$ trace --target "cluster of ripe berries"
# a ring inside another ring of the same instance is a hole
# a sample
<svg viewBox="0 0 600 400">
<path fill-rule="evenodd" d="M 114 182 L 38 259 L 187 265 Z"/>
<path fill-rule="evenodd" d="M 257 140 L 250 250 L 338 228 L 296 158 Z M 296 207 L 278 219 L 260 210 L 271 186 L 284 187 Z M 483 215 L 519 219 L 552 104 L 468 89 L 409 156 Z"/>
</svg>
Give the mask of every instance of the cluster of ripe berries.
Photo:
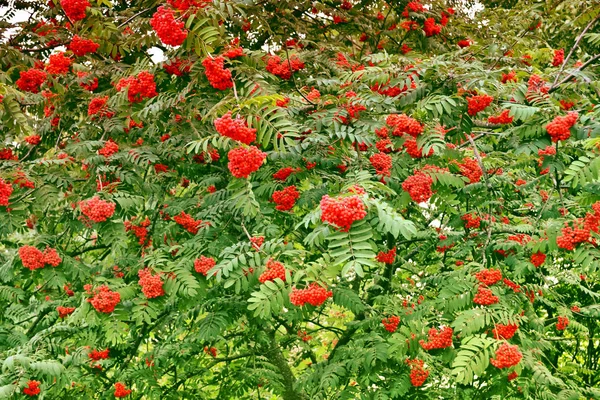
<svg viewBox="0 0 600 400">
<path fill-rule="evenodd" d="M 546 254 L 543 253 L 538 251 L 538 252 L 531 255 L 530 260 L 531 262 L 536 268 L 540 266 L 545 262 L 546 258 Z"/>
<path fill-rule="evenodd" d="M 507 340 L 512 338 L 518 329 L 520 327 L 516 324 L 510 324 L 510 323 L 506 325 L 500 324 L 496 324 L 495 327 L 492 332 L 494 337 L 497 339 L 503 339 Z"/>
<path fill-rule="evenodd" d="M 79 202 L 79 207 L 82 213 L 90 220 L 94 222 L 104 222 L 114 214 L 115 209 L 116 205 L 114 203 L 100 199 L 97 195 L 92 198 L 84 201 Z"/>
<path fill-rule="evenodd" d="M 307 288 L 303 289 L 299 289 L 293 288 L 289 296 L 291 303 L 296 306 L 302 306 L 307 303 L 313 306 L 319 306 L 323 304 L 329 297 L 332 297 L 333 293 L 320 285 L 318 283 L 312 282 Z"/>
<path fill-rule="evenodd" d="M 228 168 L 233 176 L 237 178 L 248 178 L 250 174 L 258 170 L 268 155 L 254 146 L 250 146 L 248 147 L 239 147 L 228 152 Z"/>
<path fill-rule="evenodd" d="M 106 158 L 108 158 L 115 154 L 119 151 L 119 147 L 117 143 L 115 143 L 111 138 L 110 141 L 109 139 L 99 151 L 98 149 L 98 153 Z"/>
<path fill-rule="evenodd" d="M 478 291 L 475 296 L 473 300 L 475 304 L 483 305 L 485 306 L 495 304 L 499 302 L 499 298 L 493 294 L 491 290 L 483 286 L 479 286 Z"/>
<path fill-rule="evenodd" d="M 113 386 L 115 387 L 114 396 L 117 398 L 123 398 L 128 396 L 132 391 L 132 390 L 126 388 L 126 387 L 123 383 L 119 382 L 118 382 Z"/>
<path fill-rule="evenodd" d="M 185 11 L 191 8 L 203 8 L 212 3 L 212 0 L 167 0 L 168 4 L 181 11 Z"/>
<path fill-rule="evenodd" d="M 74 35 L 69 45 L 68 44 L 68 49 L 72 51 L 76 56 L 84 56 L 87 54 L 96 52 L 100 46 L 100 45 L 92 40 L 82 38 L 78 35 Z"/>
<path fill-rule="evenodd" d="M 488 117 L 488 122 L 494 124 L 508 124 L 512 123 L 514 118 L 513 117 L 509 115 L 510 111 L 511 110 L 503 110 L 500 114 L 496 116 L 492 116 Z"/>
<path fill-rule="evenodd" d="M 415 387 L 419 387 L 422 386 L 429 375 L 430 372 L 424 368 L 424 361 L 416 359 L 410 360 L 412 359 L 407 359 L 406 362 L 411 368 L 410 377 L 411 384 Z"/>
<path fill-rule="evenodd" d="M 189 60 L 182 60 L 178 58 L 174 58 L 176 59 L 170 60 L 162 66 L 168 74 L 178 76 L 182 76 L 190 72 L 192 64 Z"/>
<path fill-rule="evenodd" d="M 202 220 L 195 220 L 192 216 L 188 214 L 181 210 L 181 213 L 173 218 L 174 221 L 181 226 L 190 233 L 194 235 L 198 233 L 199 228 L 202 226 L 203 222 Z"/>
<path fill-rule="evenodd" d="M 138 271 L 139 280 L 138 282 L 142 289 L 143 294 L 149 299 L 159 297 L 165 294 L 163 287 L 163 282 L 159 274 L 154 275 L 150 272 L 149 268 L 145 268 Z"/>
<path fill-rule="evenodd" d="M 275 209 L 282 211 L 287 211 L 293 208 L 297 199 L 301 196 L 300 195 L 295 186 L 288 186 L 282 190 L 273 192 L 272 199 L 276 205 Z"/>
<path fill-rule="evenodd" d="M 551 122 L 547 124 L 546 129 L 551 138 L 552 142 L 557 142 L 560 140 L 567 140 L 570 136 L 570 129 L 577 122 L 578 116 L 578 112 L 570 112 L 565 116 L 556 116 Z"/>
<path fill-rule="evenodd" d="M 20 78 L 16 82 L 17 88 L 18 86 L 20 90 L 33 93 L 38 93 L 42 84 L 47 80 L 47 76 L 46 72 L 40 69 L 34 68 L 30 68 L 29 70 L 20 72 Z"/>
<path fill-rule="evenodd" d="M 482 176 L 483 176 L 483 172 L 477 160 L 467 157 L 462 160 L 462 164 L 457 162 L 458 167 L 459 165 L 461 175 L 462 175 L 468 178 L 470 183 L 474 183 L 479 182 Z"/>
<path fill-rule="evenodd" d="M 174 14 L 173 10 L 164 6 L 160 6 L 150 20 L 150 24 L 157 35 L 164 44 L 172 46 L 178 46 L 182 44 L 187 37 L 188 32 L 184 27 L 184 22 L 176 20 Z"/>
<path fill-rule="evenodd" d="M 210 57 L 205 58 L 202 63 L 205 69 L 205 74 L 209 82 L 213 88 L 220 90 L 225 90 L 229 88 L 233 87 L 232 74 L 230 70 L 225 68 L 224 65 L 225 60 L 223 56 L 219 56 L 214 58 Z"/>
<path fill-rule="evenodd" d="M 557 49 L 559 50 L 554 50 L 554 53 L 552 62 L 552 66 L 556 67 L 561 66 L 564 61 L 564 49 Z"/>
<path fill-rule="evenodd" d="M 91 285 L 85 285 L 84 287 L 89 294 L 92 294 L 92 297 L 88 299 L 91 304 L 98 312 L 107 313 L 112 313 L 117 305 L 120 301 L 120 293 L 111 291 L 107 285 L 103 285 L 97 288 L 92 290 Z"/>
<path fill-rule="evenodd" d="M 415 170 L 413 175 L 406 178 L 402 185 L 402 189 L 409 194 L 412 200 L 418 203 L 425 202 L 429 200 L 433 194 L 431 187 L 433 184 L 433 180 L 430 175 Z"/>
<path fill-rule="evenodd" d="M 287 60 L 283 60 L 278 56 L 270 56 L 267 62 L 266 66 L 266 70 L 282 79 L 289 80 L 293 73 L 305 68 L 305 65 L 297 56 L 293 55 Z"/>
<path fill-rule="evenodd" d="M 125 232 L 132 231 L 137 238 L 138 238 L 138 242 L 141 246 L 146 247 L 150 245 L 150 241 L 147 237 L 148 233 L 148 228 L 151 223 L 147 215 L 144 220 L 139 223 L 138 225 L 134 225 L 131 221 L 124 221 Z M 132 221 L 136 218 L 132 217 Z"/>
<path fill-rule="evenodd" d="M 216 262 L 214 258 L 210 257 L 206 257 L 203 255 L 201 255 L 200 258 L 195 260 L 194 263 L 194 268 L 197 273 L 200 273 L 206 276 L 209 270 L 213 268 L 216 264 Z"/>
<path fill-rule="evenodd" d="M 493 285 L 502 279 L 502 273 L 499 269 L 495 269 L 484 269 L 479 272 L 475 274 L 476 279 L 486 286 L 490 286 Z"/>
<path fill-rule="evenodd" d="M 350 228 L 353 222 L 362 220 L 367 214 L 364 203 L 362 201 L 359 196 L 355 195 L 347 197 L 332 198 L 325 194 L 321 200 L 320 204 L 321 212 L 321 220 L 337 226 L 343 231 L 347 232 Z"/>
<path fill-rule="evenodd" d="M 393 264 L 396 256 L 396 247 L 393 247 L 393 248 L 386 252 L 380 251 L 376 257 L 376 260 L 383 263 L 388 264 Z"/>
<path fill-rule="evenodd" d="M 399 325 L 400 319 L 398 316 L 390 316 L 390 317 L 382 319 L 382 323 L 387 331 L 391 333 L 394 333 Z"/>
<path fill-rule="evenodd" d="M 495 359 L 490 359 L 491 364 L 500 369 L 505 368 L 509 368 L 518 364 L 522 358 L 522 354 L 519 350 L 518 345 L 511 345 L 505 342 L 503 342 L 496 351 L 495 355 L 497 355 Z"/>
<path fill-rule="evenodd" d="M 386 124 L 393 128 L 392 133 L 393 136 L 403 136 L 405 133 L 415 138 L 420 135 L 423 131 L 423 126 L 416 120 L 404 114 L 399 115 L 397 114 L 390 114 L 386 119 Z"/>
<path fill-rule="evenodd" d="M 92 5 L 86 0 L 61 0 L 60 3 L 63 10 L 69 19 L 73 22 L 75 22 L 83 19 L 87 16 L 85 12 L 87 7 Z"/>
<path fill-rule="evenodd" d="M 218 133 L 225 136 L 248 145 L 256 139 L 256 129 L 250 128 L 248 126 L 246 120 L 238 117 L 235 119 L 231 119 L 231 112 L 229 112 L 214 121 L 214 125 Z"/>
<path fill-rule="evenodd" d="M 108 359 L 109 357 L 109 349 L 107 348 L 104 350 L 98 350 L 94 349 L 88 353 L 88 357 L 92 360 L 94 361 L 98 361 L 104 359 Z"/>
<path fill-rule="evenodd" d="M 591 232 L 599 233 L 600 219 L 600 202 L 597 202 L 591 206 L 594 211 L 594 214 L 588 212 L 584 218 L 580 218 L 572 222 L 573 227 L 568 226 L 568 223 L 565 223 L 565 227 L 561 230 L 562 235 L 557 238 L 557 246 L 566 250 L 573 250 L 577 244 L 594 240 L 590 238 Z"/>
<path fill-rule="evenodd" d="M 371 164 L 375 169 L 377 174 L 383 176 L 387 176 L 387 177 L 391 176 L 392 158 L 388 155 L 384 153 L 374 153 L 369 159 Z"/>
<path fill-rule="evenodd" d="M 259 282 L 263 283 L 267 281 L 272 281 L 278 278 L 284 281 L 286 280 L 285 273 L 286 271 L 284 266 L 281 262 L 271 259 L 269 259 L 266 264 L 266 269 L 259 277 Z"/>
<path fill-rule="evenodd" d="M 154 75 L 146 71 L 142 71 L 138 75 L 120 79 L 116 86 L 117 92 L 127 88 L 128 99 L 130 103 L 135 103 L 140 102 L 147 98 L 151 98 L 157 96 L 156 88 L 156 84 L 154 80 Z"/>
<path fill-rule="evenodd" d="M 480 228 L 481 218 L 475 214 L 466 214 L 461 217 L 461 219 L 466 222 L 465 223 L 465 228 L 467 229 Z"/>
<path fill-rule="evenodd" d="M 1 178 L 0 179 L 0 206 L 8 206 L 9 204 L 9 199 L 13 191 L 13 187 L 10 183 L 6 182 Z"/>
<path fill-rule="evenodd" d="M 49 265 L 56 267 L 63 261 L 55 249 L 48 247 L 43 252 L 32 246 L 26 245 L 19 248 L 18 253 L 24 267 L 31 270 L 39 269 Z"/>
<path fill-rule="evenodd" d="M 75 311 L 76 308 L 74 307 L 70 307 L 58 306 L 56 309 L 59 314 L 59 318 L 64 318 L 71 314 Z"/>
<path fill-rule="evenodd" d="M 428 341 L 420 340 L 419 343 L 424 350 L 441 349 L 451 347 L 453 343 L 452 339 L 453 333 L 453 329 L 450 327 L 444 327 L 439 330 L 433 328 L 429 329 L 428 334 Z"/>
<path fill-rule="evenodd" d="M 477 95 L 476 96 L 472 96 L 466 98 L 468 106 L 468 113 L 471 117 L 475 115 L 486 108 L 493 102 L 494 98 L 488 95 Z"/>
<path fill-rule="evenodd" d="M 558 316 L 556 325 L 556 329 L 561 331 L 566 329 L 569 324 L 570 321 L 569 321 L 568 317 L 564 316 Z"/>
<path fill-rule="evenodd" d="M 302 168 L 284 167 L 282 168 L 272 175 L 273 179 L 281 181 L 286 181 L 289 176 L 294 173 L 302 171 Z"/>
<path fill-rule="evenodd" d="M 60 53 L 54 54 L 49 56 L 47 66 L 46 64 L 45 68 L 47 72 L 53 75 L 64 75 L 68 73 L 71 65 L 73 61 L 71 58 L 65 56 L 61 51 Z"/>
<path fill-rule="evenodd" d="M 88 91 L 92 92 L 96 89 L 98 88 L 98 78 L 94 77 L 92 80 L 92 78 L 88 78 L 89 73 L 87 72 L 82 71 L 78 71 L 77 74 L 78 79 L 82 81 L 79 84 L 82 88 Z"/>
<path fill-rule="evenodd" d="M 88 116 L 97 116 L 101 118 L 105 117 L 108 118 L 112 118 L 114 115 L 114 113 L 108 110 L 106 103 L 108 102 L 109 96 L 101 96 L 97 97 L 94 97 L 90 102 L 88 106 Z"/>
<path fill-rule="evenodd" d="M 40 387 L 39 389 L 40 382 L 35 380 L 29 380 L 27 383 L 27 387 L 23 388 L 23 393 L 29 396 L 34 396 L 38 395 L 41 391 Z"/>
</svg>

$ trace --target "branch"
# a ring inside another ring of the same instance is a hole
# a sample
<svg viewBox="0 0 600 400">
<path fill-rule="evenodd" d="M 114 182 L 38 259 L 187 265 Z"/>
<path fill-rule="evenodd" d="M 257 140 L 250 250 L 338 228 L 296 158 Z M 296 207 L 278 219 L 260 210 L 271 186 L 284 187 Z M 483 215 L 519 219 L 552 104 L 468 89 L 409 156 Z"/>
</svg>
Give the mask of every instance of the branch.
<svg viewBox="0 0 600 400">
<path fill-rule="evenodd" d="M 118 24 L 118 28 L 120 28 L 124 26 L 137 17 L 146 12 L 153 9 L 153 6 L 152 8 L 148 8 L 141 11 L 135 14 L 131 17 L 129 18 L 119 25 Z"/>
<path fill-rule="evenodd" d="M 586 68 L 587 67 L 596 60 L 600 58 L 600 54 L 597 54 L 590 59 L 585 63 L 577 69 L 567 75 L 562 81 L 557 84 L 552 86 L 549 90 L 549 94 L 556 90 L 559 86 L 565 83 L 578 72 L 579 72 Z"/>
</svg>

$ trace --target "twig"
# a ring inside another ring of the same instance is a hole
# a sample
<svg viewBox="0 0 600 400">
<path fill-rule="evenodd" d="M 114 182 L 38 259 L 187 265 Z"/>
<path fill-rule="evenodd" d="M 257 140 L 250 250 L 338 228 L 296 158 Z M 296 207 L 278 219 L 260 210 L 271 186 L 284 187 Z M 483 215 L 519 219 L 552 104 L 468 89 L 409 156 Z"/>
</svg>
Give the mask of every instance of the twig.
<svg viewBox="0 0 600 400">
<path fill-rule="evenodd" d="M 582 71 L 584 69 L 596 60 L 600 58 L 600 54 L 597 54 L 577 69 L 570 73 L 560 82 L 554 86 L 549 89 L 549 93 L 553 92 L 554 91 L 561 85 L 565 83 L 572 77 L 573 77 L 575 73 Z"/>
<path fill-rule="evenodd" d="M 119 29 L 140 15 L 152 9 L 153 8 L 148 8 L 146 9 L 141 11 L 135 14 L 119 25 L 118 26 Z"/>
</svg>

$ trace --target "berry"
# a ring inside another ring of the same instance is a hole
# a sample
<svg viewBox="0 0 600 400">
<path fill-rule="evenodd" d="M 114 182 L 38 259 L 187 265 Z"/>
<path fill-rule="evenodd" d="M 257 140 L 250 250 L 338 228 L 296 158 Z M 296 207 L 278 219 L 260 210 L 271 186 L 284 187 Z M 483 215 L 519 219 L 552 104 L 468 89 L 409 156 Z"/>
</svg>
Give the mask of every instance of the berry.
<svg viewBox="0 0 600 400">
<path fill-rule="evenodd" d="M 531 255 L 531 256 L 530 260 L 535 267 L 539 267 L 540 266 L 544 263 L 546 259 L 546 255 L 545 254 L 538 251 L 537 253 Z"/>
<path fill-rule="evenodd" d="M 89 354 L 88 352 L 88 356 L 91 360 L 98 361 L 102 359 L 108 359 L 109 357 L 109 350 L 108 348 L 102 351 L 98 350 L 92 350 Z"/>
<path fill-rule="evenodd" d="M 197 273 L 201 273 L 205 276 L 207 276 L 208 271 L 213 268 L 216 264 L 216 262 L 214 258 L 208 257 L 201 255 L 200 258 L 195 260 L 194 263 L 194 268 Z"/>
<path fill-rule="evenodd" d="M 295 186 L 289 186 L 284 189 L 279 191 L 275 191 L 272 196 L 272 200 L 277 204 L 276 209 L 282 211 L 287 211 L 292 209 L 300 195 Z"/>
<path fill-rule="evenodd" d="M 100 45 L 89 39 L 85 39 L 75 34 L 67 48 L 72 51 L 75 55 L 80 57 L 90 53 L 94 53 L 99 49 Z"/>
<path fill-rule="evenodd" d="M 146 216 L 144 221 L 140 222 L 139 225 L 135 225 L 130 221 L 125 221 L 124 224 L 126 233 L 131 230 L 138 239 L 138 243 L 142 246 L 146 247 L 150 245 L 150 239 L 147 238 L 148 233 L 148 229 L 147 229 L 151 222 L 147 216 Z M 132 220 L 136 218 L 133 216 Z"/>
<path fill-rule="evenodd" d="M 34 146 L 40 143 L 41 141 L 41 136 L 39 135 L 30 135 L 24 138 L 24 140 L 30 145 Z"/>
<path fill-rule="evenodd" d="M 375 169 L 377 174 L 383 176 L 391 176 L 392 158 L 388 155 L 384 153 L 374 153 L 369 159 L 372 165 Z"/>
<path fill-rule="evenodd" d="M 116 207 L 115 203 L 110 202 L 102 200 L 97 196 L 92 198 L 81 202 L 80 201 L 79 206 L 82 213 L 93 222 L 104 222 L 113 215 Z"/>
<path fill-rule="evenodd" d="M 423 369 L 424 361 L 416 359 L 413 360 L 407 359 L 406 362 L 411 368 L 410 378 L 411 384 L 415 387 L 421 387 L 429 375 L 430 371 Z"/>
<path fill-rule="evenodd" d="M 494 337 L 497 339 L 503 339 L 507 340 L 512 338 L 518 329 L 520 327 L 516 324 L 509 324 L 505 325 L 501 324 L 496 324 L 495 327 L 492 332 Z"/>
<path fill-rule="evenodd" d="M 286 271 L 284 266 L 281 262 L 273 260 L 274 259 L 269 259 L 266 264 L 266 270 L 260 275 L 259 280 L 260 283 L 263 283 L 267 281 L 272 281 L 278 278 L 284 281 L 286 280 L 285 273 Z"/>
<path fill-rule="evenodd" d="M 483 176 L 483 172 L 479 164 L 475 159 L 469 158 L 464 158 L 462 163 L 457 163 L 460 169 L 460 173 L 464 176 L 468 178 L 471 183 L 479 182 L 482 176 Z"/>
<path fill-rule="evenodd" d="M 570 136 L 570 128 L 574 126 L 577 121 L 578 117 L 578 112 L 570 112 L 565 116 L 558 116 L 554 118 L 551 122 L 547 124 L 546 129 L 551 138 L 552 142 L 557 142 L 560 140 L 567 140 Z"/>
<path fill-rule="evenodd" d="M 513 122 L 513 117 L 509 115 L 510 111 L 511 110 L 503 110 L 502 113 L 497 116 L 492 116 L 488 117 L 488 122 L 494 124 L 509 124 Z"/>
<path fill-rule="evenodd" d="M 388 332 L 393 333 L 396 331 L 398 324 L 399 326 L 400 318 L 397 316 L 390 316 L 390 317 L 382 319 L 382 323 L 384 327 Z"/>
<path fill-rule="evenodd" d="M 289 176 L 293 173 L 295 173 L 301 171 L 301 168 L 285 167 L 282 168 L 272 175 L 273 179 L 275 179 L 281 181 L 286 181 Z"/>
<path fill-rule="evenodd" d="M 23 389 L 23 393 L 29 396 L 34 396 L 38 395 L 41 391 L 40 387 L 39 389 L 40 381 L 30 380 L 27 383 L 27 387 Z"/>
<path fill-rule="evenodd" d="M 510 345 L 507 343 L 502 343 L 496 351 L 496 359 L 490 359 L 491 364 L 500 369 L 504 368 L 508 368 L 514 366 L 518 364 L 522 358 L 522 354 L 519 350 L 518 345 Z"/>
<path fill-rule="evenodd" d="M 181 11 L 185 11 L 192 7 L 203 8 L 207 6 L 208 4 L 212 3 L 212 0 L 167 0 L 167 3 L 173 7 Z"/>
<path fill-rule="evenodd" d="M 392 132 L 393 136 L 403 136 L 405 133 L 416 138 L 418 136 L 423 132 L 423 126 L 416 120 L 404 114 L 399 115 L 397 114 L 390 114 L 386 119 L 387 125 L 394 128 Z"/>
<path fill-rule="evenodd" d="M 509 381 L 511 381 L 517 378 L 518 376 L 517 372 L 515 371 L 512 372 L 507 375 L 508 382 Z"/>
<path fill-rule="evenodd" d="M 221 56 L 215 57 L 217 58 L 208 57 L 203 60 L 202 64 L 205 68 L 205 72 L 206 76 L 210 83 L 213 88 L 220 90 L 225 90 L 229 88 L 233 87 L 232 75 L 230 70 L 224 68 L 224 58 Z M 230 113 L 228 113 L 229 117 L 230 119 Z"/>
<path fill-rule="evenodd" d="M 63 52 L 55 54 L 49 56 L 48 63 L 45 68 L 47 72 L 53 75 L 65 75 L 69 70 L 71 64 L 72 64 L 73 60 L 68 57 L 65 57 Z"/>
<path fill-rule="evenodd" d="M 477 95 L 475 96 L 467 97 L 468 109 L 468 114 L 473 116 L 482 111 L 486 108 L 493 102 L 494 98 L 488 95 Z"/>
<path fill-rule="evenodd" d="M 88 116 L 97 115 L 100 117 L 104 117 L 111 118 L 115 113 L 108 111 L 106 104 L 108 100 L 109 96 L 104 96 L 102 97 L 96 97 L 91 100 L 88 109 Z"/>
<path fill-rule="evenodd" d="M 42 70 L 34 68 L 28 69 L 30 70 L 20 72 L 20 78 L 16 81 L 16 85 L 18 86 L 20 90 L 29 92 L 34 93 L 38 93 L 41 85 L 47 80 L 47 73 Z"/>
<path fill-rule="evenodd" d="M 191 71 L 192 63 L 188 60 L 181 60 L 178 58 L 173 59 L 162 65 L 167 73 L 171 74 L 169 75 L 182 76 L 190 72 Z"/>
<path fill-rule="evenodd" d="M 143 294 L 149 299 L 159 297 L 165 294 L 163 287 L 163 282 L 159 273 L 153 276 L 148 268 L 145 268 L 138 271 L 139 280 L 138 282 L 142 289 Z"/>
<path fill-rule="evenodd" d="M 490 286 L 496 283 L 502 279 L 502 272 L 498 269 L 485 269 L 475 274 L 476 279 L 485 285 Z"/>
<path fill-rule="evenodd" d="M 107 285 L 103 285 L 92 291 L 93 297 L 88 300 L 92 305 L 98 312 L 107 313 L 112 313 L 117 305 L 120 301 L 120 293 L 111 291 Z"/>
<path fill-rule="evenodd" d="M 60 4 L 68 18 L 73 22 L 75 22 L 84 19 L 86 16 L 86 8 L 92 5 L 86 0 L 61 0 Z"/>
<path fill-rule="evenodd" d="M 424 33 L 425 31 L 426 37 L 430 37 L 440 34 L 442 29 L 442 25 L 440 25 L 436 24 L 435 19 L 430 17 L 425 20 L 423 27 L 423 28 Z"/>
<path fill-rule="evenodd" d="M 42 261 L 46 264 L 56 267 L 62 262 L 62 258 L 61 258 L 56 250 L 52 248 L 47 247 L 43 253 L 43 256 Z"/>
<path fill-rule="evenodd" d="M 74 307 L 68 307 L 58 306 L 56 309 L 59 314 L 59 318 L 64 318 L 71 314 L 75 311 L 76 308 Z"/>
<path fill-rule="evenodd" d="M 510 71 L 508 74 L 502 73 L 501 81 L 504 85 L 505 84 L 508 82 L 517 82 L 518 80 L 518 78 L 516 76 L 516 72 L 514 71 Z"/>
<path fill-rule="evenodd" d="M 402 189 L 406 192 L 408 192 L 412 200 L 418 203 L 425 202 L 429 200 L 433 194 L 431 187 L 433 183 L 433 179 L 428 175 L 424 173 L 416 170 L 414 174 L 406 178 L 402 185 Z"/>
<path fill-rule="evenodd" d="M 305 64 L 300 61 L 296 55 L 292 55 L 288 60 L 283 60 L 283 62 L 279 56 L 270 56 L 267 61 L 266 70 L 271 73 L 283 79 L 288 80 L 291 78 L 293 72 L 295 72 L 305 68 Z"/>
<path fill-rule="evenodd" d="M 43 268 L 45 265 L 43 252 L 32 246 L 25 245 L 19 248 L 18 252 L 22 263 L 25 268 L 32 270 Z"/>
<path fill-rule="evenodd" d="M 159 6 L 156 12 L 152 17 L 150 21 L 150 24 L 162 42 L 167 45 L 174 46 L 178 46 L 182 44 L 187 37 L 188 31 L 184 27 L 184 22 L 176 20 L 172 10 L 164 6 Z"/>
<path fill-rule="evenodd" d="M 570 321 L 569 321 L 568 317 L 564 316 L 558 316 L 556 325 L 556 329 L 561 331 L 566 329 L 569 324 Z"/>
<path fill-rule="evenodd" d="M 89 73 L 81 71 L 77 72 L 77 74 L 78 80 L 83 80 L 79 84 L 82 88 L 91 92 L 98 88 L 98 78 L 94 78 L 91 80 L 86 77 L 90 74 Z"/>
<path fill-rule="evenodd" d="M 103 156 L 106 158 L 108 158 L 115 154 L 119 151 L 119 146 L 112 139 L 107 141 L 102 149 L 98 150 L 98 154 Z"/>
<path fill-rule="evenodd" d="M 337 226 L 343 231 L 348 231 L 354 221 L 362 220 L 367 214 L 364 204 L 360 198 L 361 197 L 355 196 L 332 198 L 326 195 L 321 198 L 320 206 L 322 214 L 321 217 L 322 222 L 327 222 Z"/>
<path fill-rule="evenodd" d="M 118 398 L 128 397 L 127 396 L 133 391 L 125 388 L 127 387 L 123 384 L 124 383 L 119 382 L 118 382 L 114 384 L 115 389 L 114 396 Z"/>
<path fill-rule="evenodd" d="M 466 222 L 465 223 L 465 227 L 466 229 L 479 228 L 480 226 L 481 218 L 475 214 L 466 214 L 461 217 L 461 219 Z"/>
<path fill-rule="evenodd" d="M 154 75 L 146 71 L 142 71 L 138 75 L 120 79 L 115 88 L 120 92 L 121 90 L 126 88 L 129 102 L 134 103 L 140 102 L 147 98 L 151 98 L 157 96 L 156 88 L 156 84 L 154 81 Z"/>
<path fill-rule="evenodd" d="M 554 53 L 552 62 L 552 66 L 557 67 L 561 65 L 564 61 L 564 49 L 557 49 L 559 50 L 554 50 Z"/>
<path fill-rule="evenodd" d="M 253 145 L 248 147 L 241 147 L 231 150 L 228 154 L 228 168 L 233 176 L 237 178 L 248 178 L 250 174 L 258 170 L 266 158 L 266 154 Z"/>
<path fill-rule="evenodd" d="M 256 140 L 256 129 L 250 128 L 248 126 L 246 120 L 240 118 L 232 119 L 231 116 L 231 112 L 229 112 L 214 121 L 214 125 L 217 131 L 222 135 L 245 144 L 249 144 Z"/>
<path fill-rule="evenodd" d="M 293 305 L 300 307 L 307 303 L 311 304 L 313 306 L 319 306 L 323 304 L 327 299 L 327 298 L 332 297 L 333 293 L 320 285 L 318 283 L 312 282 L 307 288 L 303 289 L 297 289 L 294 287 L 289 295 L 290 301 Z"/>
<path fill-rule="evenodd" d="M 377 256 L 376 259 L 379 263 L 380 262 L 387 264 L 393 264 L 396 256 L 396 247 L 394 247 L 387 252 L 380 251 Z"/>
<path fill-rule="evenodd" d="M 203 223 L 203 220 L 196 220 L 188 214 L 181 210 L 181 213 L 173 218 L 174 221 L 185 229 L 189 232 L 194 235 L 196 234 Z"/>
<path fill-rule="evenodd" d="M 486 306 L 489 305 L 495 304 L 499 302 L 499 298 L 493 294 L 491 290 L 483 286 L 479 286 L 478 291 L 473 300 L 474 303 Z"/>
<path fill-rule="evenodd" d="M 439 331 L 434 328 L 429 329 L 428 334 L 428 341 L 420 340 L 419 343 L 424 350 L 441 349 L 451 347 L 453 343 L 452 339 L 453 333 L 453 329 L 450 327 L 444 327 Z"/>
<path fill-rule="evenodd" d="M 251 243 L 253 248 L 258 251 L 262 247 L 265 238 L 263 236 L 259 236 L 257 237 L 251 237 L 250 240 Z"/>
<path fill-rule="evenodd" d="M 9 199 L 13 191 L 13 187 L 10 183 L 6 182 L 1 178 L 0 179 L 0 206 L 8 206 L 9 204 Z"/>
</svg>

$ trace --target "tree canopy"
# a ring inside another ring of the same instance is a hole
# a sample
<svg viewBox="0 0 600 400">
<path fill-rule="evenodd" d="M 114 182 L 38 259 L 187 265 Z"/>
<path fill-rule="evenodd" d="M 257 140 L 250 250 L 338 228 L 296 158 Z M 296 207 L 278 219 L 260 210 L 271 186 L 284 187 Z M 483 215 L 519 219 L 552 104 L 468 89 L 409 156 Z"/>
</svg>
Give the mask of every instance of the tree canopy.
<svg viewBox="0 0 600 400">
<path fill-rule="evenodd" d="M 0 398 L 95 399 L 573 399 L 600 398 L 600 278 L 598 273 L 600 228 L 600 6 L 595 0 L 497 1 L 426 0 L 418 1 L 136 0 L 23 0 L 0 9 L 0 132 Z"/>
</svg>

